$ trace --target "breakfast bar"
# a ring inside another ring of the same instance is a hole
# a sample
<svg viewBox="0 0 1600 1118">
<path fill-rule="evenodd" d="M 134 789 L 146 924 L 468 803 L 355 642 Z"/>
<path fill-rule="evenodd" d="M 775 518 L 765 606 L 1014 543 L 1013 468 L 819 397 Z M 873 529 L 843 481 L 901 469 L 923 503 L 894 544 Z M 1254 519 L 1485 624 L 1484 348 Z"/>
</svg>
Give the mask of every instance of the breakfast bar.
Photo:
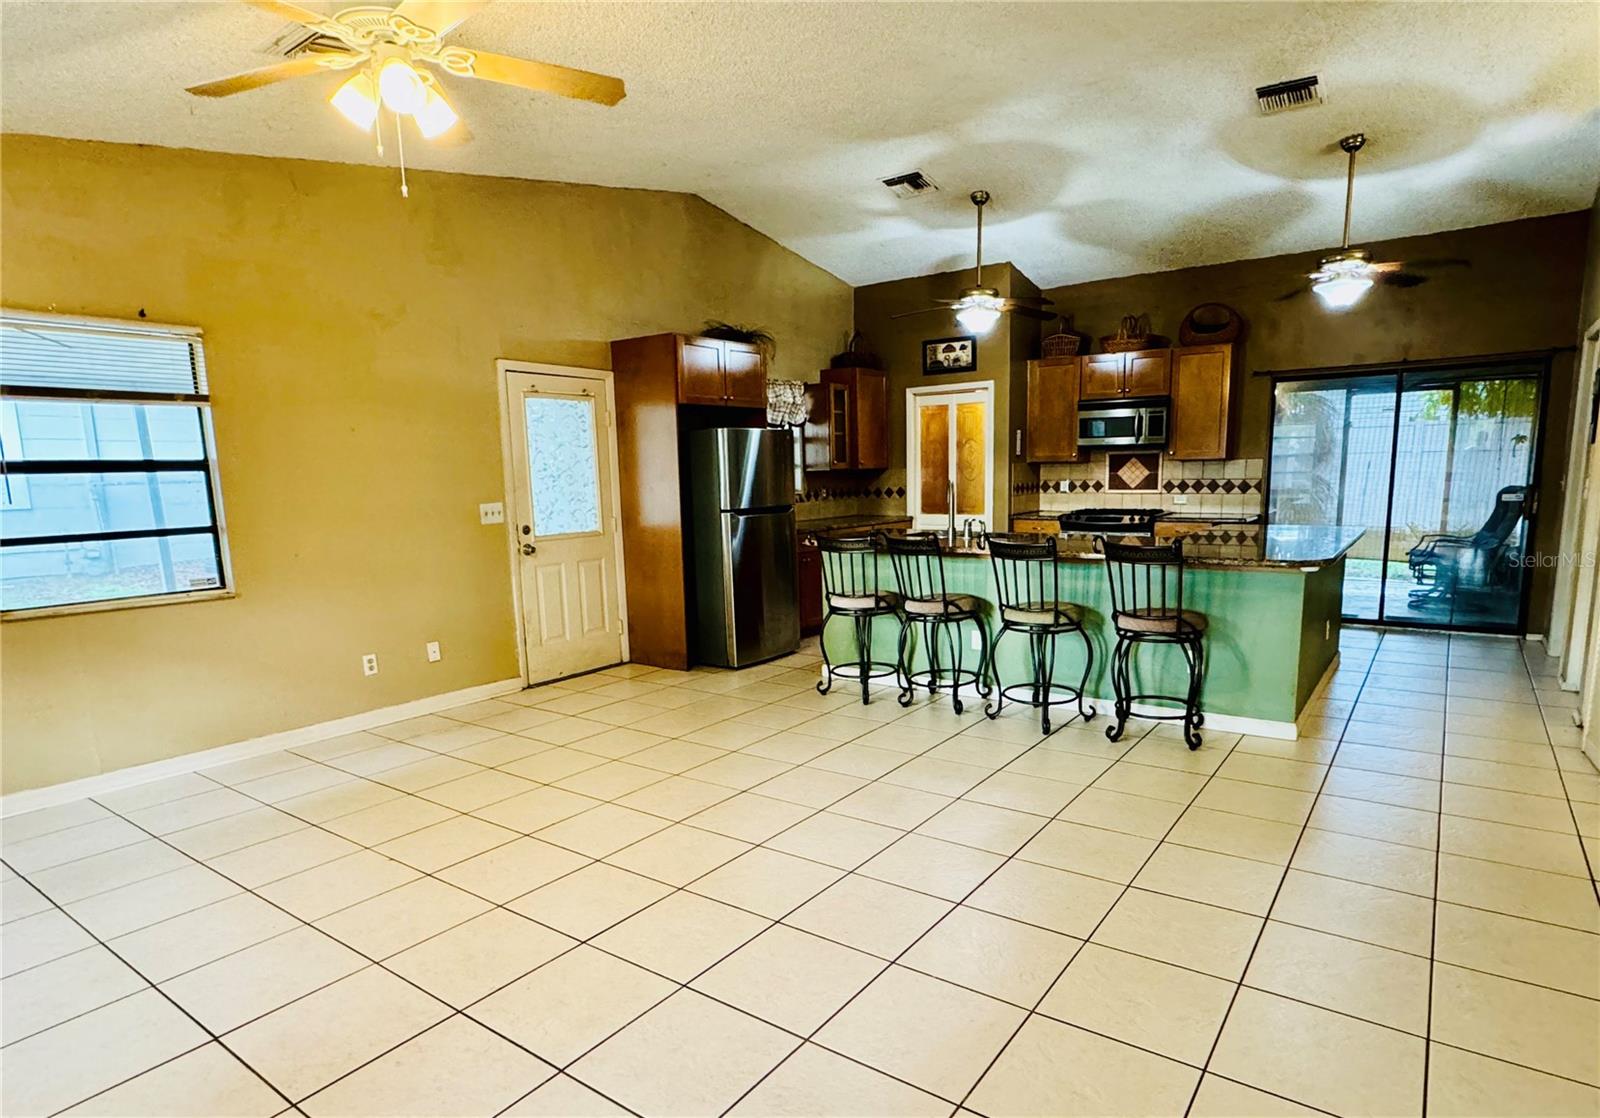
<svg viewBox="0 0 1600 1118">
<path fill-rule="evenodd" d="M 1201 705 L 1208 729 L 1293 739 L 1295 721 L 1337 656 L 1345 554 L 1361 539 L 1363 528 L 1344 526 L 1251 525 L 1247 530 L 1205 532 L 1185 540 L 1184 608 L 1207 615 Z M 1109 653 L 1114 642 L 1106 571 L 1090 536 L 1066 535 L 1058 538 L 1060 599 L 1080 606 L 1096 656 L 1086 690 L 1103 714 L 1110 711 Z M 984 603 L 984 620 L 994 632 L 995 585 L 990 559 L 983 546 L 957 544 L 945 550 L 944 567 L 947 593 L 974 595 Z M 1140 691 L 1175 693 L 1183 688 L 1187 672 L 1180 653 L 1170 648 L 1140 648 L 1131 666 Z M 997 649 L 997 666 L 1007 685 L 1031 678 L 1025 644 L 1018 642 Z M 852 663 L 856 654 L 849 625 L 828 624 L 823 635 L 829 657 L 837 663 Z M 873 659 L 892 660 L 898 636 L 898 618 L 881 616 L 873 623 Z M 1075 683 L 1082 669 L 1082 644 L 1074 638 L 1060 642 L 1055 680 Z M 880 589 L 896 590 L 894 575 L 886 556 L 877 556 Z M 908 657 L 916 669 L 926 668 L 926 650 L 913 646 Z M 967 667 L 979 659 L 976 648 L 962 648 Z M 882 701 L 893 701 L 891 692 L 882 692 Z"/>
</svg>

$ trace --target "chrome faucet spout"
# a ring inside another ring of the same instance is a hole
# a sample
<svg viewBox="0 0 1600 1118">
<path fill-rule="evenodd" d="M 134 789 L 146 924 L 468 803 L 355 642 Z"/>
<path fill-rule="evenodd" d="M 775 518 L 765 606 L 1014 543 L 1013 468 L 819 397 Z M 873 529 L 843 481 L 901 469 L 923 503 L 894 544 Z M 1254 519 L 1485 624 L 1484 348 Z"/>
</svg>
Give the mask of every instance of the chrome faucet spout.
<svg viewBox="0 0 1600 1118">
<path fill-rule="evenodd" d="M 957 538 L 955 493 L 956 488 L 954 482 L 947 482 L 947 504 L 948 518 L 946 538 L 946 544 L 953 547 Z"/>
</svg>

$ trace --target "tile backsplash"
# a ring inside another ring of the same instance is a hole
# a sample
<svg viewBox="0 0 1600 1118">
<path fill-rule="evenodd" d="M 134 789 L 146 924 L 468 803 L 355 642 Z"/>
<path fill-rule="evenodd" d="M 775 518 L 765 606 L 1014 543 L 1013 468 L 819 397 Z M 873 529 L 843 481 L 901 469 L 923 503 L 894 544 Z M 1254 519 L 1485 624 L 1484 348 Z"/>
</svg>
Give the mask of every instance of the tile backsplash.
<svg viewBox="0 0 1600 1118">
<path fill-rule="evenodd" d="M 803 490 L 796 495 L 796 512 L 799 521 L 829 517 L 888 513 L 903 514 L 906 506 L 906 470 L 892 467 L 863 479 L 837 474 L 807 474 Z"/>
<path fill-rule="evenodd" d="M 1255 458 L 1220 461 L 1179 461 L 1163 455 L 1113 453 L 1094 453 L 1085 463 L 1046 464 L 1040 467 L 1038 483 L 1019 481 L 1013 486 L 1020 505 L 1036 494 L 1040 510 L 1060 511 L 1083 507 L 1159 507 L 1185 514 L 1259 515 L 1264 509 L 1264 460 Z M 1140 476 L 1139 488 L 1128 489 L 1122 479 L 1112 488 L 1113 469 L 1122 471 L 1122 477 Z M 1154 457 L 1159 459 L 1154 482 L 1142 476 Z"/>
</svg>

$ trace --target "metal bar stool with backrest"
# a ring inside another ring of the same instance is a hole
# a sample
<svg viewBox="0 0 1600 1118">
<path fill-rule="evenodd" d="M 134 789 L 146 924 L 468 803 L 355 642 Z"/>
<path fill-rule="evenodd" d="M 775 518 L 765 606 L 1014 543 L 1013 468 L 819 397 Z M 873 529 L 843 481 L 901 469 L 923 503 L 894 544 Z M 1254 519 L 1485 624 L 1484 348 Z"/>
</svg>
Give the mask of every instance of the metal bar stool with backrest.
<svg viewBox="0 0 1600 1118">
<path fill-rule="evenodd" d="M 879 588 L 878 555 L 881 537 L 873 535 L 854 537 L 833 537 L 822 535 L 817 538 L 823 564 L 825 609 L 819 640 L 825 676 L 817 685 L 818 693 L 828 694 L 835 675 L 859 681 L 862 704 L 869 703 L 869 681 L 892 676 L 899 682 L 899 664 L 872 660 L 872 623 L 879 616 L 896 616 L 900 605 L 898 594 Z M 837 616 L 849 617 L 854 625 L 857 654 L 856 664 L 836 666 L 829 660 L 825 639 L 828 622 Z"/>
<path fill-rule="evenodd" d="M 1182 712 L 1152 714 L 1147 711 L 1140 715 L 1155 720 L 1182 721 L 1184 740 L 1191 750 L 1200 747 L 1203 718 L 1199 705 L 1203 660 L 1203 638 L 1208 624 L 1205 614 L 1183 608 L 1184 565 L 1181 540 L 1168 544 L 1126 544 L 1100 536 L 1095 545 L 1105 556 L 1111 596 L 1112 622 L 1117 637 L 1111 665 L 1116 722 L 1105 731 L 1112 742 L 1122 737 L 1134 701 L 1155 701 L 1182 704 Z M 1188 664 L 1189 686 L 1184 696 L 1133 692 L 1130 655 L 1137 644 L 1166 644 L 1179 646 Z"/>
<path fill-rule="evenodd" d="M 1007 633 L 1018 632 L 1029 636 L 1032 681 L 1005 685 L 992 655 L 990 663 L 996 690 L 995 701 L 984 709 L 990 718 L 998 718 L 1007 699 L 1040 709 L 1042 733 L 1051 733 L 1050 707 L 1074 702 L 1085 722 L 1095 717 L 1095 708 L 1084 705 L 1084 694 L 1094 661 L 1093 644 L 1083 625 L 1083 607 L 1061 599 L 1057 541 L 1054 537 L 1012 536 L 988 536 L 987 542 L 994 573 L 1000 629 L 994 640 L 995 653 Z M 1083 671 L 1078 688 L 1054 683 L 1055 637 L 1075 632 L 1082 637 L 1086 651 Z"/>
<path fill-rule="evenodd" d="M 902 672 L 901 706 L 910 706 L 917 685 L 925 685 L 931 695 L 944 688 L 951 693 L 953 710 L 959 714 L 964 708 L 958 692 L 963 683 L 970 683 L 985 698 L 991 693 L 987 681 L 990 657 L 990 638 L 981 611 L 986 602 L 970 594 L 949 594 L 946 584 L 942 550 L 938 536 L 930 532 L 886 537 L 886 548 L 890 556 L 901 596 L 902 624 L 896 661 Z M 975 623 L 980 636 L 980 657 L 976 669 L 965 669 L 962 664 L 961 622 Z M 910 634 L 919 625 L 926 636 L 928 670 L 913 673 L 908 658 Z M 941 635 L 947 637 L 953 665 L 941 665 L 939 642 Z"/>
</svg>

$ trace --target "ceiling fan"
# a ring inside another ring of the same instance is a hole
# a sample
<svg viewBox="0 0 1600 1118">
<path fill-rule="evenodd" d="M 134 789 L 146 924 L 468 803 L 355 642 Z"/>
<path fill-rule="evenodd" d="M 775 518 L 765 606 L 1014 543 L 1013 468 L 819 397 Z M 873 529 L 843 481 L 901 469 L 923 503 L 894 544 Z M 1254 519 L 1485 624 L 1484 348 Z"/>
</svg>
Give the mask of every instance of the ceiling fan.
<svg viewBox="0 0 1600 1118">
<path fill-rule="evenodd" d="M 1316 293 L 1328 309 L 1345 310 L 1359 302 L 1376 282 L 1399 287 L 1412 287 L 1427 282 L 1429 277 L 1416 269 L 1450 266 L 1471 266 L 1469 261 L 1457 258 L 1420 259 L 1409 261 L 1373 262 L 1369 250 L 1349 247 L 1356 155 L 1367 143 L 1363 132 L 1342 137 L 1337 144 L 1348 156 L 1344 225 L 1340 249 L 1322 257 L 1316 270 L 1306 275 L 1311 281 L 1309 288 L 1302 285 L 1279 297 L 1277 302 L 1293 298 L 1308 290 Z"/>
<path fill-rule="evenodd" d="M 962 327 L 975 335 L 985 335 L 995 326 L 1003 314 L 1011 313 L 1041 320 L 1051 320 L 1057 316 L 1040 308 L 1039 304 L 1049 304 L 1051 300 L 1041 297 L 1004 298 L 995 287 L 982 285 L 982 262 L 983 208 L 991 199 L 986 190 L 974 190 L 968 197 L 977 209 L 977 244 L 975 284 L 962 290 L 958 298 L 936 300 L 936 306 L 895 314 L 891 318 L 901 318 L 919 314 L 953 310 L 957 321 Z"/>
<path fill-rule="evenodd" d="M 621 78 L 444 43 L 443 38 L 490 0 L 404 0 L 394 8 L 367 5 L 350 7 L 329 17 L 284 0 L 245 0 L 253 6 L 311 29 L 316 36 L 301 54 L 273 65 L 187 88 L 189 93 L 205 97 L 224 97 L 299 77 L 327 71 L 351 73 L 329 99 L 335 108 L 362 131 L 377 131 L 378 149 L 382 154 L 381 108 L 393 114 L 402 163 L 402 190 L 405 194 L 401 118 L 409 117 L 425 139 L 434 140 L 455 128 L 459 118 L 445 97 L 433 69 L 454 77 L 475 78 L 612 106 L 626 95 Z"/>
</svg>

